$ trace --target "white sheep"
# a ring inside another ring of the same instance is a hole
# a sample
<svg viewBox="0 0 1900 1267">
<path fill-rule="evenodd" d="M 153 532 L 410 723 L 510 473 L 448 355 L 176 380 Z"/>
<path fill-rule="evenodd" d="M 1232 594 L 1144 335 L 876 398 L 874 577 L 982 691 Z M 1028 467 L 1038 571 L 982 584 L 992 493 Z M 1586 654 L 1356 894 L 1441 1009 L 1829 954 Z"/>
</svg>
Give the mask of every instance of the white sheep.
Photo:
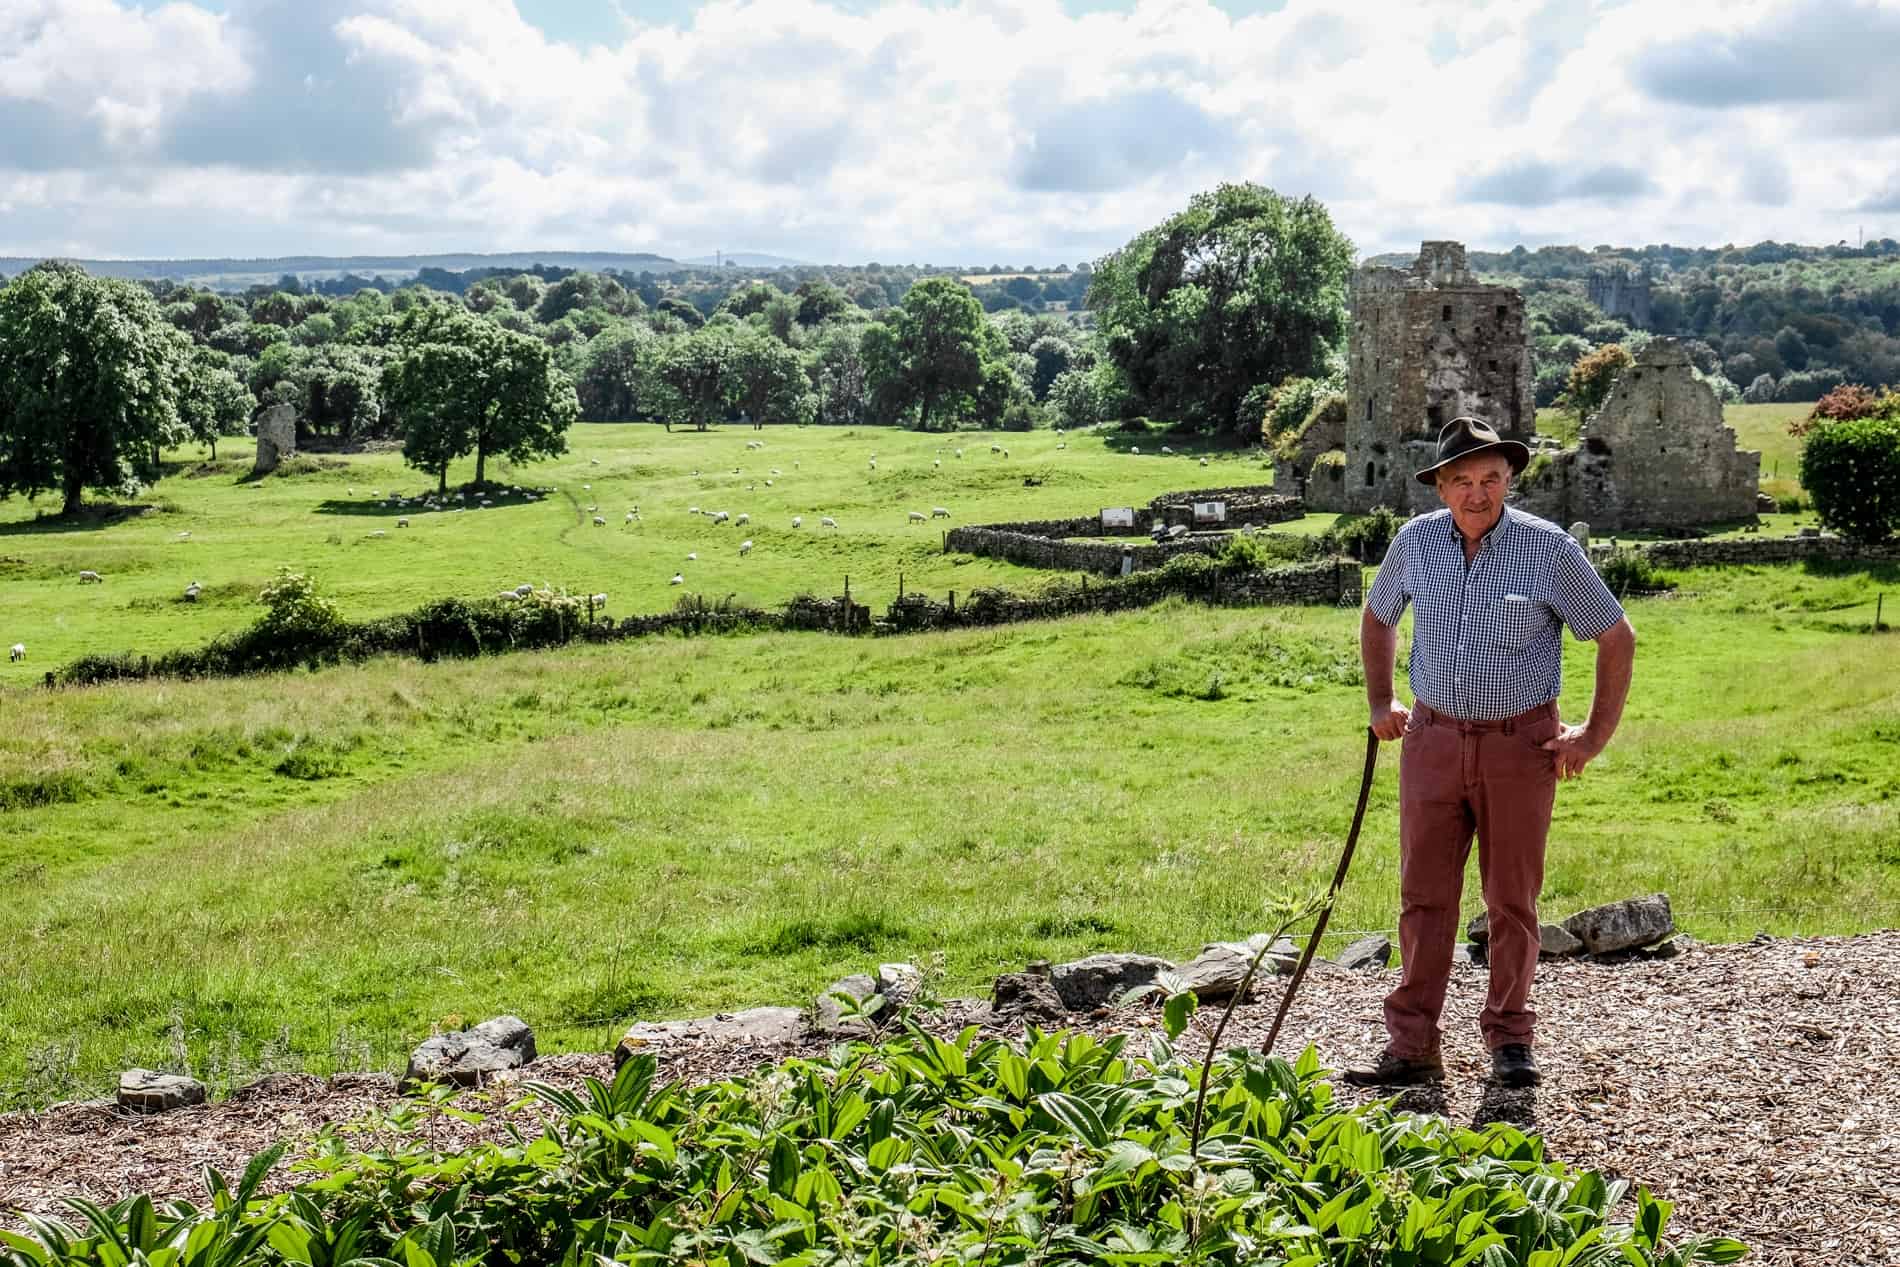
<svg viewBox="0 0 1900 1267">
<path fill-rule="evenodd" d="M 24 660 L 26 653 L 26 648 L 24 643 L 15 643 L 10 649 L 10 662 L 20 662 Z"/>
<path fill-rule="evenodd" d="M 1199 465 L 1202 467 L 1206 467 L 1210 464 L 1208 458 L 1202 457 L 1199 461 Z"/>
<path fill-rule="evenodd" d="M 605 526 L 606 522 L 605 518 L 598 515 L 592 516 L 592 521 L 595 526 Z"/>
<path fill-rule="evenodd" d="M 515 588 L 513 592 L 517 597 L 526 597 L 532 594 L 534 588 L 531 583 L 522 583 Z"/>
<path fill-rule="evenodd" d="M 92 570 L 81 570 L 78 574 L 78 580 L 82 583 L 102 583 L 103 579 L 102 575 L 96 571 Z"/>
<path fill-rule="evenodd" d="M 185 587 L 183 594 L 184 599 L 189 602 L 197 602 L 203 588 L 200 582 L 194 580 Z"/>
<path fill-rule="evenodd" d="M 1002 452 L 1001 446 L 996 444 L 992 444 L 988 447 L 993 454 L 998 454 Z"/>
<path fill-rule="evenodd" d="M 955 456 L 960 459 L 963 455 L 963 451 L 960 447 L 955 450 Z"/>
<path fill-rule="evenodd" d="M 697 506 L 690 506 L 687 513 L 697 515 L 702 513 L 700 508 Z"/>
<path fill-rule="evenodd" d="M 377 530 L 368 534 L 369 537 L 373 539 L 378 538 L 385 538 L 387 534 L 384 530 Z"/>
<path fill-rule="evenodd" d="M 687 557 L 689 561 L 697 561 L 698 556 L 696 551 L 688 553 Z"/>
<path fill-rule="evenodd" d="M 591 596 L 590 602 L 592 607 L 596 609 L 604 609 L 607 605 L 609 596 L 605 593 L 599 593 Z"/>
<path fill-rule="evenodd" d="M 406 518 L 398 518 L 396 527 L 405 529 L 409 527 L 411 522 Z"/>
<path fill-rule="evenodd" d="M 583 484 L 583 491 L 591 491 L 591 484 Z"/>
<path fill-rule="evenodd" d="M 1134 455 L 1140 455 L 1140 450 L 1138 446 L 1130 446 L 1130 453 Z"/>
<path fill-rule="evenodd" d="M 675 585 L 679 585 L 683 583 L 683 575 L 679 573 L 675 573 L 668 584 Z"/>
<path fill-rule="evenodd" d="M 730 518 L 729 513 L 723 510 L 711 512 L 711 517 L 716 524 L 722 524 L 728 522 Z"/>
<path fill-rule="evenodd" d="M 1057 450 L 1062 450 L 1066 449 L 1066 441 L 1060 442 L 1056 445 Z"/>
<path fill-rule="evenodd" d="M 947 508 L 939 507 L 934 507 L 932 511 L 932 518 L 946 518 L 950 517 L 950 512 Z"/>
<path fill-rule="evenodd" d="M 933 468 L 940 468 L 941 464 L 941 459 L 933 459 Z"/>
<path fill-rule="evenodd" d="M 802 527 L 802 516 L 794 516 L 791 521 L 794 528 L 798 528 Z"/>
<path fill-rule="evenodd" d="M 877 470 L 877 462 L 875 458 L 869 460 L 869 469 L 873 471 Z"/>
<path fill-rule="evenodd" d="M 1007 459 L 1010 455 L 1010 451 L 1006 448 L 1002 450 L 1002 455 Z"/>
<path fill-rule="evenodd" d="M 774 482 L 771 478 L 764 481 L 764 482 L 767 487 L 772 487 Z"/>
<path fill-rule="evenodd" d="M 189 529 L 176 534 L 176 540 L 182 541 L 189 540 L 191 536 Z"/>
<path fill-rule="evenodd" d="M 922 512 L 912 510 L 908 513 L 907 522 L 914 523 L 925 522 L 927 518 Z"/>
<path fill-rule="evenodd" d="M 749 523 L 749 513 L 740 513 L 734 521 L 736 525 L 744 525 Z"/>
<path fill-rule="evenodd" d="M 623 523 L 630 524 L 636 519 L 636 515 L 631 510 L 624 515 Z"/>
<path fill-rule="evenodd" d="M 820 521 L 822 526 L 836 529 L 838 526 L 836 519 L 829 516 L 823 516 Z"/>
<path fill-rule="evenodd" d="M 586 507 L 586 511 L 591 514 L 598 511 L 598 504 L 591 504 Z"/>
<path fill-rule="evenodd" d="M 1163 445 L 1160 451 L 1163 455 L 1172 455 L 1173 451 L 1169 446 Z"/>
<path fill-rule="evenodd" d="M 589 464 L 593 466 L 597 466 L 601 464 L 598 458 L 589 458 Z"/>
<path fill-rule="evenodd" d="M 749 539 L 742 541 L 739 547 L 739 553 L 743 556 L 749 553 L 753 547 L 753 541 Z"/>
</svg>

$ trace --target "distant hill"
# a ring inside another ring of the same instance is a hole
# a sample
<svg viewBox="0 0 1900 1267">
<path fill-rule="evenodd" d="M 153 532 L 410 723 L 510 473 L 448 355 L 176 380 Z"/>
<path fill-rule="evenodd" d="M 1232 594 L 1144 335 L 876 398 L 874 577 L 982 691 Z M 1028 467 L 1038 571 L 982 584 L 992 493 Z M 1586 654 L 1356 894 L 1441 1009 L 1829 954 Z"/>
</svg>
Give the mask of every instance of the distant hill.
<svg viewBox="0 0 1900 1267">
<path fill-rule="evenodd" d="M 350 273 L 369 278 L 379 274 L 392 280 L 413 276 L 425 268 L 459 271 L 481 268 L 525 269 L 537 264 L 570 269 L 667 272 L 684 267 L 677 261 L 657 254 L 572 251 L 534 251 L 526 252 L 332 257 L 311 255 L 248 259 L 76 260 L 92 274 L 138 280 L 169 279 L 215 289 L 242 289 L 254 284 L 273 282 L 287 273 L 305 280 L 330 280 Z M 38 257 L 0 257 L 0 275 L 13 276 L 39 262 Z"/>
<path fill-rule="evenodd" d="M 724 266 L 742 268 L 779 268 L 808 266 L 807 262 L 784 257 L 758 253 L 737 252 L 733 253 L 723 253 L 716 257 L 710 255 L 690 258 L 680 262 L 688 266 L 705 267 Z"/>
</svg>

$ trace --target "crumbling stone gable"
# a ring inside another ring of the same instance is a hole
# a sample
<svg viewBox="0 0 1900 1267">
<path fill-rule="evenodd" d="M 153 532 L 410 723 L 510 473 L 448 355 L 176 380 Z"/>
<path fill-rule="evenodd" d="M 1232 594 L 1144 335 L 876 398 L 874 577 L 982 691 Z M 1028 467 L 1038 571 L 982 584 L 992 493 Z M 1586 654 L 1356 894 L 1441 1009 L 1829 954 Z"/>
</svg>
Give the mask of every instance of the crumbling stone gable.
<svg viewBox="0 0 1900 1267">
<path fill-rule="evenodd" d="M 1303 495 L 1314 509 L 1362 512 L 1381 505 L 1407 510 L 1429 509 L 1432 493 L 1412 480 L 1413 470 L 1428 464 L 1439 427 L 1454 417 L 1468 414 L 1485 420 L 1507 437 L 1528 441 L 1535 431 L 1532 371 L 1522 298 L 1514 288 L 1479 283 L 1469 271 L 1462 243 L 1427 240 L 1410 271 L 1370 265 L 1356 272 L 1351 289 L 1352 325 L 1344 432 L 1339 449 L 1317 450 L 1327 436 L 1310 436 L 1300 459 L 1287 464 L 1284 483 L 1276 472 L 1276 491 Z"/>
</svg>

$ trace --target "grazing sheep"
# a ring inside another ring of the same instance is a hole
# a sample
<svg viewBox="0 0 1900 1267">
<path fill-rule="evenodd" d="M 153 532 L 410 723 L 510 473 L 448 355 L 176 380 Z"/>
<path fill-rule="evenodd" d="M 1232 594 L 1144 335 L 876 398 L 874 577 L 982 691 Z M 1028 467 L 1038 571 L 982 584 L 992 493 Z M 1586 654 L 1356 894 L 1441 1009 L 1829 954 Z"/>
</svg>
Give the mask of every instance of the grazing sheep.
<svg viewBox="0 0 1900 1267">
<path fill-rule="evenodd" d="M 753 541 L 749 539 L 742 541 L 739 547 L 739 553 L 743 556 L 749 553 L 753 547 Z"/>
<path fill-rule="evenodd" d="M 78 574 L 78 580 L 82 583 L 102 583 L 103 581 L 101 574 L 93 570 L 81 570 Z"/>
<path fill-rule="evenodd" d="M 729 512 L 722 510 L 711 512 L 711 517 L 716 524 L 722 524 L 727 522 L 730 518 Z"/>
<path fill-rule="evenodd" d="M 698 515 L 702 512 L 698 506 L 690 506 L 688 512 L 690 514 Z"/>
<path fill-rule="evenodd" d="M 802 527 L 802 516 L 794 516 L 791 521 L 794 528 Z"/>
<path fill-rule="evenodd" d="M 740 513 L 735 520 L 735 525 L 744 525 L 749 523 L 749 513 Z"/>
<path fill-rule="evenodd" d="M 1055 447 L 1059 450 L 1063 450 L 1066 449 L 1066 441 L 1057 443 L 1059 444 Z"/>
<path fill-rule="evenodd" d="M 1140 450 L 1138 446 L 1130 446 L 1130 453 L 1134 455 L 1140 455 Z"/>
<path fill-rule="evenodd" d="M 599 459 L 594 458 L 590 458 L 589 461 L 590 465 L 596 466 L 600 465 Z"/>
<path fill-rule="evenodd" d="M 623 523 L 630 524 L 635 521 L 636 515 L 630 511 L 624 516 Z"/>
<path fill-rule="evenodd" d="M 820 518 L 821 526 L 827 527 L 835 529 L 838 527 L 837 521 L 832 517 L 826 516 Z"/>
<path fill-rule="evenodd" d="M 1010 455 L 1010 451 L 1006 448 L 1002 450 L 1002 455 L 1007 459 Z"/>
<path fill-rule="evenodd" d="M 955 456 L 960 459 L 963 455 L 963 451 L 960 447 L 955 450 Z"/>
<path fill-rule="evenodd" d="M 596 526 L 605 526 L 606 522 L 605 518 L 596 514 L 592 519 L 593 524 Z"/>
<path fill-rule="evenodd" d="M 183 541 L 190 539 L 191 534 L 189 530 L 185 530 L 176 534 L 176 540 Z"/>
<path fill-rule="evenodd" d="M 764 482 L 767 487 L 772 487 L 774 482 L 771 478 L 764 481 Z"/>
<path fill-rule="evenodd" d="M 597 609 L 604 609 L 608 603 L 608 595 L 605 593 L 599 593 L 591 596 L 590 601 L 591 606 Z"/>
<path fill-rule="evenodd" d="M 533 593 L 533 587 L 531 583 L 523 583 L 515 588 L 513 592 L 517 597 L 526 597 Z"/>
<path fill-rule="evenodd" d="M 946 518 L 950 517 L 950 512 L 947 508 L 939 507 L 934 507 L 932 511 L 932 518 Z"/>
<path fill-rule="evenodd" d="M 913 523 L 925 522 L 927 518 L 923 513 L 915 510 L 908 512 L 907 522 Z"/>
<path fill-rule="evenodd" d="M 771 468 L 770 473 L 773 477 L 778 477 L 782 475 L 782 471 L 777 468 Z"/>
<path fill-rule="evenodd" d="M 1173 451 L 1169 446 L 1163 445 L 1160 451 L 1163 455 L 1172 455 Z"/>
<path fill-rule="evenodd" d="M 368 534 L 369 537 L 373 539 L 386 537 L 387 533 L 383 530 L 377 530 Z"/>
<path fill-rule="evenodd" d="M 1205 467 L 1209 465 L 1209 459 L 1203 456 L 1199 461 L 1199 466 Z"/>
<path fill-rule="evenodd" d="M 933 459 L 933 468 L 940 468 L 941 464 L 941 459 Z"/>
<path fill-rule="evenodd" d="M 687 557 L 689 561 L 696 561 L 698 557 L 696 551 L 688 553 Z"/>
<path fill-rule="evenodd" d="M 410 523 L 407 517 L 397 519 L 396 527 L 405 529 L 409 527 Z"/>
<path fill-rule="evenodd" d="M 675 585 L 679 585 L 683 583 L 683 575 L 679 573 L 675 573 L 668 584 Z"/>
<path fill-rule="evenodd" d="M 591 491 L 591 484 L 583 484 L 583 491 Z"/>
<path fill-rule="evenodd" d="M 183 592 L 184 599 L 189 602 L 197 602 L 203 589 L 201 583 L 195 580 L 186 586 Z"/>
<path fill-rule="evenodd" d="M 992 444 L 989 447 L 991 452 L 994 454 L 1002 453 L 1002 449 L 1000 445 Z"/>
<path fill-rule="evenodd" d="M 10 649 L 10 662 L 20 662 L 24 660 L 26 652 L 25 644 L 21 643 L 15 643 Z"/>
<path fill-rule="evenodd" d="M 875 471 L 877 468 L 877 463 L 875 457 L 869 460 L 869 469 Z"/>
</svg>

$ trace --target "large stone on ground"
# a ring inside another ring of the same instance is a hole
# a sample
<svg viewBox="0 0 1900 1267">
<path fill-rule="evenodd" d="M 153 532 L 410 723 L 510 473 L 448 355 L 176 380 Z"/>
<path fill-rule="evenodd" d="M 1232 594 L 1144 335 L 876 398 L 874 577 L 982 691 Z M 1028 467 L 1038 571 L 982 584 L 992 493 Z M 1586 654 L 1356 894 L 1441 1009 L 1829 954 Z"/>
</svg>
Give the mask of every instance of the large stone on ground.
<svg viewBox="0 0 1900 1267">
<path fill-rule="evenodd" d="M 1555 958 L 1575 956 L 1584 948 L 1582 942 L 1561 925 L 1546 923 L 1540 926 L 1540 954 Z"/>
<path fill-rule="evenodd" d="M 1362 971 L 1385 968 L 1389 965 L 1392 952 L 1391 942 L 1385 935 L 1375 934 L 1360 939 L 1346 946 L 1333 960 L 1340 966 L 1353 971 Z"/>
<path fill-rule="evenodd" d="M 518 1017 L 505 1016 L 486 1021 L 468 1030 L 437 1035 L 420 1044 L 412 1054 L 401 1084 L 406 1087 L 425 1082 L 445 1082 L 463 1086 L 478 1086 L 493 1075 L 526 1066 L 537 1057 L 533 1031 Z"/>
<path fill-rule="evenodd" d="M 202 1103 L 207 1099 L 205 1085 L 188 1077 L 141 1069 L 130 1069 L 120 1075 L 117 1097 L 119 1106 L 133 1112 L 153 1114 Z"/>
<path fill-rule="evenodd" d="M 1154 981 L 1159 973 L 1174 967 L 1169 961 L 1151 956 L 1109 953 L 1093 955 L 1077 961 L 1056 965 L 1051 971 L 1051 983 L 1066 1008 L 1072 1011 L 1090 1011 L 1099 1006 L 1116 1004 L 1127 991 Z"/>
<path fill-rule="evenodd" d="M 1488 919 L 1488 913 L 1484 910 L 1480 910 L 1472 917 L 1467 926 L 1467 940 L 1476 943 L 1483 943 L 1489 940 Z"/>
<path fill-rule="evenodd" d="M 614 1050 L 616 1068 L 632 1056 L 652 1047 L 683 1043 L 714 1042 L 736 1045 L 781 1046 L 796 1042 L 802 1036 L 803 1016 L 801 1009 L 793 1007 L 758 1007 L 735 1013 L 725 1013 L 706 1018 L 661 1022 L 639 1022 L 630 1027 Z"/>
<path fill-rule="evenodd" d="M 253 470 L 255 474 L 267 474 L 274 471 L 283 458 L 295 453 L 295 425 L 296 411 L 288 404 L 277 404 L 264 411 L 257 420 L 257 446 Z"/>
<path fill-rule="evenodd" d="M 1601 954 L 1650 945 L 1675 932 L 1671 908 L 1666 894 L 1658 893 L 1644 897 L 1628 899 L 1578 912 L 1564 921 L 1564 927 L 1582 942 L 1584 950 L 1592 954 Z"/>
<path fill-rule="evenodd" d="M 1231 999 L 1244 977 L 1256 951 L 1245 941 L 1206 943 L 1201 954 L 1176 970 L 1201 1002 Z M 1301 951 L 1290 939 L 1281 938 L 1268 950 L 1255 974 L 1256 983 L 1264 977 L 1290 974 L 1297 965 Z"/>
<path fill-rule="evenodd" d="M 826 991 L 814 1000 L 814 1029 L 828 1033 L 868 1033 L 881 1016 L 883 1011 L 873 1014 L 869 1023 L 861 1017 L 845 1017 L 842 1002 L 832 995 L 843 993 L 863 1003 L 878 995 L 876 983 L 869 974 L 853 974 L 831 984 Z"/>
<path fill-rule="evenodd" d="M 885 999 L 885 1011 L 894 1016 L 898 1010 L 908 1005 L 916 999 L 922 990 L 923 974 L 919 968 L 909 963 L 886 963 L 878 966 L 875 983 L 876 993 Z"/>
<path fill-rule="evenodd" d="M 991 1016 L 999 1020 L 1018 1020 L 1048 1022 L 1061 1022 L 1067 1009 L 1047 975 L 1033 972 L 1002 973 L 995 979 L 991 1003 Z"/>
</svg>

